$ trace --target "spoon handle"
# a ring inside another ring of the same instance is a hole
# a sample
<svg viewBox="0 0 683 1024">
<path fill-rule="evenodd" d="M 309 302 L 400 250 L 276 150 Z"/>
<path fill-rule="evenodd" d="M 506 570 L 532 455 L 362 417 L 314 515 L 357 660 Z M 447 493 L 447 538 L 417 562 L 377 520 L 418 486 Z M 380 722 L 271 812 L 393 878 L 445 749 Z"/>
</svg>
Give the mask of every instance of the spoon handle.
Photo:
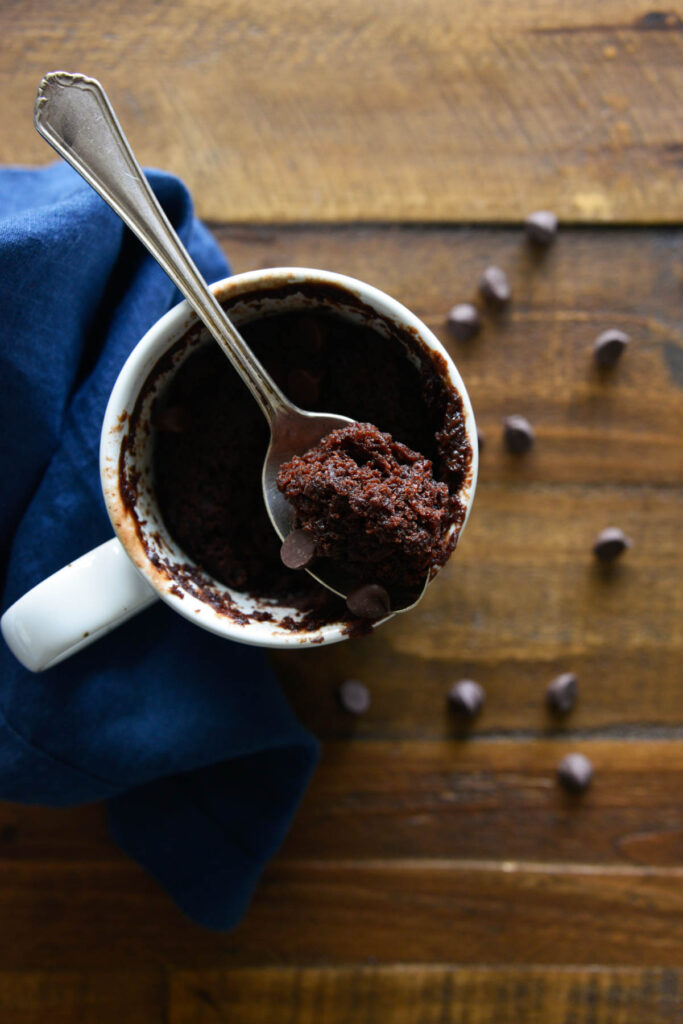
<svg viewBox="0 0 683 1024">
<path fill-rule="evenodd" d="M 35 104 L 34 123 L 37 130 L 64 159 L 73 167 L 113 209 L 153 256 L 186 299 L 234 365 L 271 423 L 278 413 L 291 410 L 292 406 L 253 354 L 208 287 L 158 202 L 129 145 L 104 90 L 97 80 L 81 75 L 57 71 L 47 74 L 40 84 Z"/>
</svg>

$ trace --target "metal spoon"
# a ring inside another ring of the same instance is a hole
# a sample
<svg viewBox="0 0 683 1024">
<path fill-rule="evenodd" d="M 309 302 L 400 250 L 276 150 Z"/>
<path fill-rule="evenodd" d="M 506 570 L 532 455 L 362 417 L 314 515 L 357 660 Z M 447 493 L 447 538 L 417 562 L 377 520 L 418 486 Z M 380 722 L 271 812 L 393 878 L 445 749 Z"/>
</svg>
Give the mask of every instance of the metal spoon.
<svg viewBox="0 0 683 1024">
<path fill-rule="evenodd" d="M 40 84 L 35 105 L 34 124 L 38 132 L 73 167 L 114 210 L 159 263 L 231 361 L 256 400 L 270 424 L 271 436 L 263 467 L 262 482 L 265 505 L 276 533 L 284 540 L 294 526 L 294 510 L 278 489 L 275 481 L 281 465 L 295 454 L 302 454 L 330 432 L 355 422 L 345 416 L 304 411 L 289 401 L 256 358 L 213 295 L 166 216 L 140 168 L 102 86 L 97 80 L 78 74 L 55 71 L 45 76 Z M 321 571 L 317 565 L 315 571 L 306 570 L 323 585 L 344 598 L 362 582 L 327 566 Z M 391 594 L 391 611 L 404 610 L 419 601 L 427 581 L 422 586 Z"/>
</svg>

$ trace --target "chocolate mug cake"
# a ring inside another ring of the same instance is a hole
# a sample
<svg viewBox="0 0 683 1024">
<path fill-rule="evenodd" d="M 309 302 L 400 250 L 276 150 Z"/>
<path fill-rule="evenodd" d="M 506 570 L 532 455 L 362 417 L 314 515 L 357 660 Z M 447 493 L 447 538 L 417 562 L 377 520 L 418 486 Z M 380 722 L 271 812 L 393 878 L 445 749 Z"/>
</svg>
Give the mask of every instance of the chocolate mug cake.
<svg viewBox="0 0 683 1024">
<path fill-rule="evenodd" d="M 356 561 L 370 571 L 369 582 L 407 580 L 442 565 L 453 550 L 467 510 L 460 493 L 471 472 L 472 455 L 460 395 L 447 381 L 440 355 L 423 347 L 408 329 L 392 329 L 334 307 L 334 288 L 321 309 L 271 311 L 239 325 L 242 335 L 288 397 L 303 408 L 346 415 L 365 425 L 363 442 L 373 450 L 360 475 L 366 477 L 381 464 L 398 478 L 405 476 L 412 493 L 406 507 L 409 538 L 403 537 L 405 559 L 385 531 L 363 539 Z M 344 621 L 352 628 L 365 628 L 340 599 L 303 572 L 289 570 L 280 557 L 281 543 L 266 513 L 261 486 L 261 469 L 268 442 L 268 426 L 255 401 L 220 349 L 194 326 L 149 375 L 149 390 L 156 390 L 152 418 L 154 433 L 152 472 L 156 497 L 168 533 L 189 558 L 178 584 L 185 589 L 196 575 L 193 566 L 228 587 L 298 611 L 291 628 L 316 628 L 325 622 Z M 330 557 L 331 533 L 320 526 L 321 557 Z M 384 492 L 385 512 L 393 487 L 386 479 L 376 490 Z M 353 530 L 347 518 L 345 536 L 351 546 Z M 165 373 L 168 379 L 157 389 L 156 376 Z M 175 359 L 178 367 L 169 375 L 168 367 Z"/>
</svg>

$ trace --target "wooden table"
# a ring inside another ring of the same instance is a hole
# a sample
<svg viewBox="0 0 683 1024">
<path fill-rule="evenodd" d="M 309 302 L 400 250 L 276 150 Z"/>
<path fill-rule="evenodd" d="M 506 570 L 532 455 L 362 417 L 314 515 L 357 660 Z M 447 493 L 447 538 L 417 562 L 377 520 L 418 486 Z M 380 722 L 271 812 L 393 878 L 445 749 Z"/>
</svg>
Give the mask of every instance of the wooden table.
<svg viewBox="0 0 683 1024">
<path fill-rule="evenodd" d="M 323 741 L 322 763 L 281 853 L 267 871 L 245 922 L 232 935 L 215 935 L 186 922 L 149 878 L 110 843 L 100 806 L 61 811 L 0 806 L 0 1020 L 9 1024 L 215 1024 L 332 1024 L 392 1021 L 401 1024 L 670 1024 L 683 1020 L 683 749 L 681 535 L 683 298 L 683 13 L 626 0 L 459 1 L 193 0 L 156 3 L 16 0 L 1 8 L 0 161 L 44 163 L 49 155 L 31 128 L 31 105 L 40 76 L 58 66 L 102 79 L 142 160 L 183 175 L 237 271 L 280 263 L 320 266 L 359 276 L 404 301 L 440 335 L 465 377 L 486 442 L 475 509 L 459 550 L 417 610 L 363 640 L 275 659 L 294 707 Z M 515 297 L 508 316 L 487 319 L 479 340 L 451 341 L 443 321 L 450 304 L 473 297 L 481 269 L 492 261 L 508 269 Z M 477 678 L 487 690 L 486 709 L 467 734 L 448 716 L 445 691 L 457 677 Z M 518 226 L 526 212 L 540 206 L 557 210 L 564 225 L 556 246 L 541 260 L 531 253 Z M 634 341 L 613 375 L 598 376 L 589 353 L 594 335 L 612 324 L 629 331 Z M 581 799 L 569 799 L 555 783 L 555 765 L 571 749 L 585 752 L 595 764 L 594 784 Z M 545 686 L 560 670 L 577 672 L 582 692 L 575 712 L 559 724 L 544 709 Z M 633 547 L 611 574 L 598 571 L 590 552 L 594 534 L 613 523 L 633 537 Z M 537 445 L 528 458 L 513 460 L 501 448 L 500 421 L 509 412 L 526 415 L 537 430 Z M 335 701 L 336 686 L 348 676 L 362 678 L 372 690 L 372 709 L 355 721 Z"/>
</svg>

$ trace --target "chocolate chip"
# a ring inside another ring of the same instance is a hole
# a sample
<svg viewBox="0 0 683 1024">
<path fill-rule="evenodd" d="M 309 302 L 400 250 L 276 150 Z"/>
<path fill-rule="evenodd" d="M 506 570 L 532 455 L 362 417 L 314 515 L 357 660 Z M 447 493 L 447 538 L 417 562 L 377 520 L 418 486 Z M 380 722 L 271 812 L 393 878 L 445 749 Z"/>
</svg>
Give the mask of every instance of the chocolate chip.
<svg viewBox="0 0 683 1024">
<path fill-rule="evenodd" d="M 309 409 L 316 405 L 320 396 L 320 379 L 309 371 L 303 368 L 295 368 L 287 375 L 287 393 L 294 403 L 305 409 Z"/>
<path fill-rule="evenodd" d="M 600 334 L 594 341 L 593 350 L 594 359 L 600 367 L 609 368 L 615 366 L 630 341 L 629 335 L 619 329 L 608 329 Z"/>
<path fill-rule="evenodd" d="M 529 240 L 539 245 L 546 246 L 551 245 L 557 234 L 558 221 L 556 215 L 550 211 L 540 210 L 532 213 L 527 216 L 524 222 L 525 231 Z"/>
<path fill-rule="evenodd" d="M 286 567 L 295 570 L 305 569 L 314 561 L 316 550 L 316 543 L 312 535 L 301 529 L 295 529 L 287 536 L 282 544 L 280 551 L 281 560 Z"/>
<path fill-rule="evenodd" d="M 608 527 L 599 533 L 595 539 L 593 549 L 596 556 L 601 562 L 610 562 L 618 558 L 621 554 L 632 546 L 632 540 L 620 529 L 616 527 Z"/>
<path fill-rule="evenodd" d="M 452 307 L 447 316 L 447 323 L 451 334 L 458 340 L 469 340 L 476 336 L 480 328 L 480 317 L 479 312 L 475 306 L 469 303 L 462 303 Z"/>
<path fill-rule="evenodd" d="M 559 714 L 568 714 L 575 705 L 578 694 L 578 681 L 576 675 L 572 673 L 563 673 L 551 681 L 547 688 L 546 695 L 547 704 L 551 710 Z"/>
<path fill-rule="evenodd" d="M 448 701 L 452 710 L 469 718 L 474 718 L 481 712 L 485 699 L 485 691 L 481 685 L 471 680 L 465 679 L 455 682 L 448 691 Z"/>
<path fill-rule="evenodd" d="M 485 438 L 482 432 L 477 428 L 477 435 L 478 447 L 480 454 L 483 450 L 485 445 Z"/>
<path fill-rule="evenodd" d="M 191 424 L 191 412 L 184 406 L 175 404 L 167 407 L 160 412 L 154 415 L 154 424 L 158 430 L 166 433 L 177 434 L 181 434 L 187 431 Z"/>
<path fill-rule="evenodd" d="M 509 452 L 516 454 L 522 454 L 527 452 L 532 448 L 535 438 L 535 433 L 529 422 L 523 417 L 519 415 L 513 415 L 503 419 L 503 437 L 505 446 Z"/>
<path fill-rule="evenodd" d="M 361 618 L 376 619 L 386 616 L 391 610 L 389 594 L 385 588 L 377 584 L 368 584 L 357 588 L 348 595 L 346 602 L 348 608 L 352 614 Z"/>
<path fill-rule="evenodd" d="M 557 773 L 560 783 L 568 790 L 574 792 L 580 792 L 586 789 L 590 783 L 593 776 L 593 766 L 590 760 L 584 755 L 580 753 L 570 753 L 561 760 L 557 768 Z"/>
<path fill-rule="evenodd" d="M 506 273 L 500 268 L 496 266 L 489 266 L 482 274 L 479 284 L 479 288 L 482 295 L 487 301 L 494 305 L 502 306 L 509 302 L 511 295 L 511 290 Z"/>
<path fill-rule="evenodd" d="M 360 715 L 365 713 L 369 710 L 371 702 L 370 692 L 366 686 L 360 681 L 353 679 L 347 679 L 339 687 L 337 691 L 337 695 L 340 702 L 345 711 L 355 715 Z"/>
</svg>

